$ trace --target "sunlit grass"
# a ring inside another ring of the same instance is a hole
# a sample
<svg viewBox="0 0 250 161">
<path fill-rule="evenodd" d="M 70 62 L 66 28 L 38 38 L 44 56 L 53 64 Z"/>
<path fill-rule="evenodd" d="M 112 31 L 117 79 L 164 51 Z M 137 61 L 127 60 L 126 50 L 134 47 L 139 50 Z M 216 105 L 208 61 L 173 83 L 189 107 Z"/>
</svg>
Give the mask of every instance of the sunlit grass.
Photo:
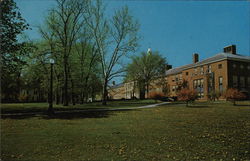
<svg viewBox="0 0 250 161">
<path fill-rule="evenodd" d="M 190 108 L 179 104 L 173 105 L 169 105 L 148 109 L 121 111 L 103 111 L 87 113 L 81 113 L 77 115 L 69 113 L 72 117 L 59 116 L 51 118 L 45 115 L 41 115 L 22 117 L 6 117 L 1 119 L 1 138 L 2 160 L 221 160 L 250 160 L 250 116 L 250 108 L 247 101 L 240 104 L 242 106 L 233 106 L 228 102 L 203 103 L 194 103 Z"/>
</svg>

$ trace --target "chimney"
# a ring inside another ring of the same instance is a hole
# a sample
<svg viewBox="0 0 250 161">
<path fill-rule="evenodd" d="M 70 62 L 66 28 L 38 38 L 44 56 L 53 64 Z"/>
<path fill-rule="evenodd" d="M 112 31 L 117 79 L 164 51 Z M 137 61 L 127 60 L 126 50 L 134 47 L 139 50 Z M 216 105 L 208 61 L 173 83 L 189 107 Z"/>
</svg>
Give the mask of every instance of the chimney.
<svg viewBox="0 0 250 161">
<path fill-rule="evenodd" d="M 172 69 L 172 65 L 167 64 L 166 66 L 166 70 Z"/>
<path fill-rule="evenodd" d="M 236 45 L 231 45 L 223 48 L 225 49 L 224 50 L 223 49 L 224 53 L 228 53 L 236 55 Z"/>
<path fill-rule="evenodd" d="M 198 53 L 194 53 L 193 56 L 193 63 L 197 63 L 199 60 L 199 54 Z"/>
</svg>

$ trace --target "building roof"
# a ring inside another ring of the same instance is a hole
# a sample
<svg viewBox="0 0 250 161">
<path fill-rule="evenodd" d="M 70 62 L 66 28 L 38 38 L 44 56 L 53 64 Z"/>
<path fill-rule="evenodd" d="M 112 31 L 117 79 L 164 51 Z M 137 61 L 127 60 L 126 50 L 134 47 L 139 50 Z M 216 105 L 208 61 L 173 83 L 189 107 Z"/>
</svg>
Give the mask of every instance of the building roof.
<svg viewBox="0 0 250 161">
<path fill-rule="evenodd" d="M 175 68 L 168 70 L 167 70 L 165 74 L 168 75 L 178 74 L 179 73 L 183 71 L 184 70 L 195 67 L 208 64 L 215 62 L 221 61 L 224 60 L 236 60 L 250 62 L 250 56 L 245 56 L 237 54 L 236 56 L 236 54 L 224 53 L 218 53 L 220 54 L 216 54 L 216 55 L 201 61 L 196 63 L 190 64 Z"/>
</svg>

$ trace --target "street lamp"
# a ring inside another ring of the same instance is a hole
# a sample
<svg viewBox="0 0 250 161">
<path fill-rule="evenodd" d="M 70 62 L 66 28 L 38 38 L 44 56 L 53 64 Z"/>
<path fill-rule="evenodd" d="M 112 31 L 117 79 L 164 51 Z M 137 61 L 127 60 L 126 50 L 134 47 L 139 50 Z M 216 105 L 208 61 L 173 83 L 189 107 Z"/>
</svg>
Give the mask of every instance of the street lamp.
<svg viewBox="0 0 250 161">
<path fill-rule="evenodd" d="M 54 114 L 53 105 L 53 66 L 55 62 L 54 59 L 50 59 L 49 61 L 51 65 L 51 71 L 50 75 L 51 73 L 50 80 L 50 94 L 49 103 L 48 114 Z"/>
</svg>

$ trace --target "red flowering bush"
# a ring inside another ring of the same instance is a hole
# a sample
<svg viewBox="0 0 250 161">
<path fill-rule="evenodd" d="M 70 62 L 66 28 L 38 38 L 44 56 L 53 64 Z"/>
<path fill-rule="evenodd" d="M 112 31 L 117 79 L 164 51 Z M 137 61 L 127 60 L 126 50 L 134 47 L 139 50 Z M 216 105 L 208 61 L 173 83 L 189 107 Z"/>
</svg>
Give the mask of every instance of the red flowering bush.
<svg viewBox="0 0 250 161">
<path fill-rule="evenodd" d="M 159 92 L 150 92 L 149 94 L 149 98 L 156 100 L 154 101 L 162 99 L 165 95 L 163 94 L 165 93 Z"/>
<path fill-rule="evenodd" d="M 242 100 L 246 98 L 246 95 L 238 90 L 239 89 L 230 88 L 228 89 L 227 90 L 224 96 L 225 96 L 226 99 L 233 102 L 234 105 L 236 105 L 236 101 Z"/>
<path fill-rule="evenodd" d="M 196 91 L 194 90 L 192 90 L 185 88 L 181 89 L 177 94 L 177 96 L 178 100 L 183 101 L 187 102 L 186 103 L 186 106 L 188 106 L 188 102 L 195 101 L 198 97 L 198 95 Z"/>
</svg>

